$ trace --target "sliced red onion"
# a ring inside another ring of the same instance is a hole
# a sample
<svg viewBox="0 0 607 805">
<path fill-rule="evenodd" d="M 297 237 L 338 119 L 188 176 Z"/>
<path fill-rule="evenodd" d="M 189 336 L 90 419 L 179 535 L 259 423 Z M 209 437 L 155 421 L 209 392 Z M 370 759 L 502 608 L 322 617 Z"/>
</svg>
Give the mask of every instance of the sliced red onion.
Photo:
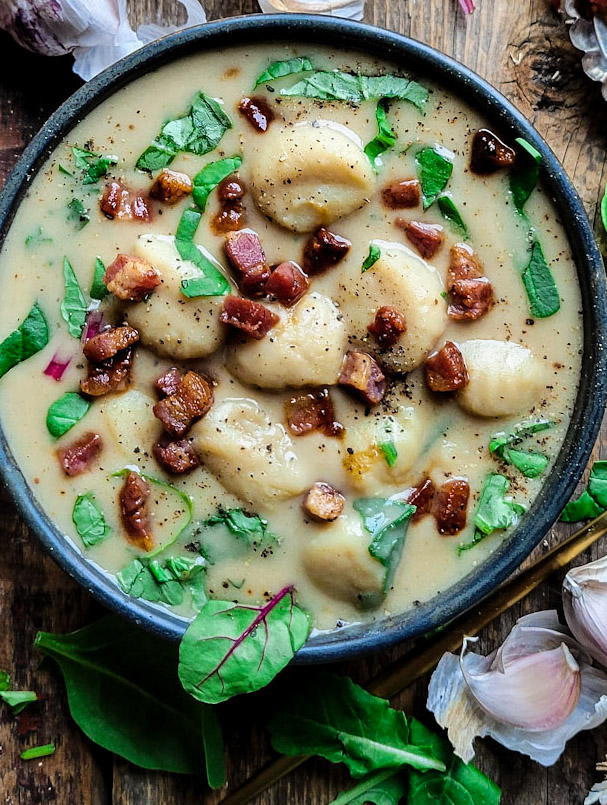
<svg viewBox="0 0 607 805">
<path fill-rule="evenodd" d="M 103 312 L 98 309 L 93 309 L 88 312 L 83 330 L 81 341 L 83 344 L 98 334 L 106 325 L 106 324 Z"/>
<path fill-rule="evenodd" d="M 62 358 L 58 350 L 53 356 L 47 366 L 44 370 L 44 374 L 51 377 L 56 381 L 60 381 L 63 375 L 71 362 L 72 358 L 71 356 L 67 358 Z"/>
</svg>

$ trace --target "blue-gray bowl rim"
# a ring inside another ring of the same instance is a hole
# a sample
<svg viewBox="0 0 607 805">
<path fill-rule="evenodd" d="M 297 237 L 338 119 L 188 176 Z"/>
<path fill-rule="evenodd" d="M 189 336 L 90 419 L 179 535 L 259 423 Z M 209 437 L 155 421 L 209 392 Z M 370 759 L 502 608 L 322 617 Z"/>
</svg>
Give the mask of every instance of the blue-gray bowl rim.
<svg viewBox="0 0 607 805">
<path fill-rule="evenodd" d="M 317 663 L 342 660 L 380 651 L 399 642 L 435 630 L 480 601 L 519 566 L 555 522 L 584 469 L 600 427 L 607 391 L 607 291 L 603 262 L 581 200 L 552 151 L 521 112 L 487 82 L 461 64 L 425 44 L 394 32 L 345 19 L 313 15 L 275 14 L 227 18 L 180 31 L 153 42 L 116 63 L 76 91 L 57 110 L 28 145 L 0 194 L 0 249 L 18 205 L 34 175 L 62 137 L 91 110 L 120 87 L 176 58 L 203 50 L 257 42 L 292 42 L 302 45 L 322 44 L 350 51 L 360 51 L 391 61 L 417 78 L 448 84 L 448 89 L 479 110 L 487 122 L 509 141 L 522 136 L 542 153 L 542 184 L 555 202 L 571 246 L 582 291 L 584 316 L 584 344 L 581 379 L 574 413 L 562 449 L 541 492 L 519 524 L 485 562 L 453 586 L 410 611 L 367 624 L 356 624 L 329 632 L 313 634 L 294 660 L 299 663 Z M 180 639 L 188 622 L 159 607 L 125 595 L 108 573 L 87 560 L 55 527 L 35 499 L 12 454 L 0 422 L 0 472 L 22 518 L 59 565 L 105 606 L 163 638 Z"/>
</svg>

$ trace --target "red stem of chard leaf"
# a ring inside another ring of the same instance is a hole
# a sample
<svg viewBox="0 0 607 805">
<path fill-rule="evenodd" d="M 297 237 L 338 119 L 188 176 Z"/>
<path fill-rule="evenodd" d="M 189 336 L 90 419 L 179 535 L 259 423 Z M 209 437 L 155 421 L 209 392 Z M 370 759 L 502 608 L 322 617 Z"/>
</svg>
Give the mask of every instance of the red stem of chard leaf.
<svg viewBox="0 0 607 805">
<path fill-rule="evenodd" d="M 461 8 L 465 14 L 470 14 L 475 10 L 475 6 L 473 0 L 459 0 Z"/>
<path fill-rule="evenodd" d="M 44 374 L 51 377 L 56 381 L 60 381 L 64 373 L 71 362 L 72 356 L 65 359 L 61 357 L 59 351 L 54 354 L 46 368 L 44 370 Z"/>
<path fill-rule="evenodd" d="M 286 595 L 290 594 L 292 595 L 295 589 L 294 585 L 289 585 L 285 587 L 265 605 L 262 607 L 249 606 L 238 604 L 235 606 L 243 609 L 258 610 L 258 613 L 250 624 L 235 641 L 222 659 L 213 670 L 213 671 L 196 685 L 197 688 L 201 687 L 210 677 L 218 673 L 222 667 L 232 655 L 238 647 L 257 627 L 260 623 L 265 622 L 268 615 Z"/>
</svg>

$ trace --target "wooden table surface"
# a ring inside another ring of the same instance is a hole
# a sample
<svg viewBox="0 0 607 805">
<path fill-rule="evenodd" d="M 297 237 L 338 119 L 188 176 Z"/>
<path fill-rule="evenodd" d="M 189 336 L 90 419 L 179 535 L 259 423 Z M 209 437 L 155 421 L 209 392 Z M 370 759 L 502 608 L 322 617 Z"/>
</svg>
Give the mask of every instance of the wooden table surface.
<svg viewBox="0 0 607 805">
<path fill-rule="evenodd" d="M 38 658 L 32 646 L 36 630 L 67 632 L 101 615 L 102 609 L 53 563 L 19 519 L 6 492 L 0 490 L 0 668 L 10 671 L 18 688 L 37 690 L 44 698 L 15 720 L 5 708 L 0 709 L 0 802 L 4 805 L 51 803 L 58 805 L 216 805 L 223 792 L 208 792 L 202 781 L 139 770 L 93 745 L 71 721 L 62 682 L 55 675 L 37 670 Z M 569 43 L 565 27 L 545 0 L 477 0 L 478 9 L 469 19 L 458 13 L 456 0 L 367 0 L 366 21 L 419 39 L 462 61 L 497 87 L 526 114 L 560 158 L 580 194 L 597 233 L 600 228 L 597 207 L 607 174 L 607 105 L 601 100 L 598 88 L 583 77 L 579 56 Z M 20 153 L 46 118 L 81 82 L 71 73 L 71 58 L 47 59 L 23 51 L 6 35 L 0 33 L 0 184 L 4 182 Z M 477 763 L 503 790 L 503 805 L 580 805 L 592 783 L 600 779 L 593 767 L 607 752 L 607 724 L 593 732 L 579 734 L 556 765 L 548 770 L 487 740 L 477 742 Z M 329 802 L 348 781 L 341 769 L 324 762 L 310 762 L 257 800 L 257 805 L 321 805 Z M 229 784 L 236 785 L 270 756 L 267 740 L 254 713 L 232 707 L 226 725 Z M 522 614 L 559 605 L 560 578 L 553 578 L 483 632 L 480 649 L 492 650 Z M 362 682 L 410 649 L 410 645 L 338 668 Z M 254 0 L 204 0 L 209 19 L 258 11 Z M 432 717 L 424 710 L 427 680 L 422 680 L 393 703 L 432 724 Z M 140 19 L 148 12 L 175 15 L 174 0 L 131 0 L 133 18 Z M 25 747 L 55 741 L 57 754 L 41 761 L 22 762 L 18 757 Z M 538 552 L 554 544 L 566 532 L 563 525 L 550 531 Z M 589 561 L 607 550 L 607 540 L 579 561 Z M 593 458 L 600 456 L 607 434 L 606 422 Z"/>
</svg>

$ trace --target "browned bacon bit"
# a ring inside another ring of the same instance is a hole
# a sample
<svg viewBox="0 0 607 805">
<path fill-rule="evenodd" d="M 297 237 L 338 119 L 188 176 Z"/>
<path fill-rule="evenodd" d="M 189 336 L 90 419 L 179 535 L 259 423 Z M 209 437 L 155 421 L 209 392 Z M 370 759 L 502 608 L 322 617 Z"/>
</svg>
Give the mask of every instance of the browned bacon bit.
<svg viewBox="0 0 607 805">
<path fill-rule="evenodd" d="M 243 183 L 237 176 L 232 175 L 221 181 L 217 188 L 220 206 L 220 210 L 213 219 L 212 224 L 213 230 L 217 233 L 222 233 L 234 231 L 242 229 L 244 218 L 244 208 L 242 199 L 244 198 L 245 190 Z"/>
<path fill-rule="evenodd" d="M 71 476 L 75 476 L 83 473 L 89 470 L 91 465 L 96 459 L 104 446 L 100 435 L 92 432 L 87 432 L 70 445 L 66 447 L 57 449 L 57 453 L 62 467 L 66 475 Z"/>
<path fill-rule="evenodd" d="M 240 102 L 238 106 L 238 110 L 247 120 L 253 128 L 262 133 L 267 131 L 271 122 L 274 120 L 275 115 L 271 108 L 265 99 L 261 97 L 252 97 L 254 98 L 245 97 Z"/>
<path fill-rule="evenodd" d="M 385 187 L 382 192 L 383 201 L 386 206 L 393 209 L 417 208 L 421 202 L 421 186 L 419 180 L 413 179 L 412 180 L 396 181 Z"/>
<path fill-rule="evenodd" d="M 437 392 L 452 392 L 463 388 L 468 384 L 469 378 L 463 357 L 457 346 L 452 341 L 447 341 L 441 350 L 427 359 L 425 366 L 426 383 L 431 390 Z"/>
<path fill-rule="evenodd" d="M 140 193 L 133 193 L 124 186 L 118 182 L 114 181 L 107 185 L 100 201 L 100 208 L 107 218 L 112 219 L 150 221 L 150 212 L 145 197 Z"/>
<path fill-rule="evenodd" d="M 224 300 L 224 308 L 220 316 L 220 321 L 225 324 L 230 325 L 242 331 L 247 335 L 255 339 L 260 340 L 280 321 L 279 317 L 263 305 L 248 299 L 227 295 Z"/>
<path fill-rule="evenodd" d="M 126 477 L 119 496 L 123 523 L 130 542 L 134 544 L 143 551 L 150 551 L 153 547 L 151 523 L 147 505 L 151 490 L 149 483 L 136 472 L 131 471 Z"/>
<path fill-rule="evenodd" d="M 141 301 L 161 283 L 161 276 L 157 269 L 142 259 L 126 254 L 119 254 L 106 270 L 103 281 L 110 292 L 123 301 Z"/>
<path fill-rule="evenodd" d="M 175 392 L 156 403 L 153 408 L 154 415 L 162 422 L 166 431 L 174 436 L 181 437 L 187 432 L 194 420 L 204 416 L 210 408 L 214 399 L 212 388 L 206 379 L 194 371 L 188 371 L 178 385 Z"/>
<path fill-rule="evenodd" d="M 314 520 L 321 522 L 330 522 L 336 520 L 342 512 L 345 503 L 345 499 L 341 493 L 327 483 L 321 482 L 316 482 L 307 493 L 302 503 L 304 511 Z"/>
<path fill-rule="evenodd" d="M 432 509 L 436 520 L 439 534 L 452 536 L 458 533 L 466 526 L 467 514 L 467 509 L 470 493 L 470 488 L 468 482 L 462 479 L 451 479 L 441 486 L 436 493 Z"/>
<path fill-rule="evenodd" d="M 265 285 L 265 293 L 276 298 L 278 302 L 288 307 L 293 305 L 302 298 L 309 288 L 310 282 L 308 277 L 298 265 L 290 260 L 282 263 L 273 270 Z"/>
<path fill-rule="evenodd" d="M 344 357 L 340 375 L 338 379 L 338 384 L 350 389 L 356 393 L 363 401 L 369 404 L 377 404 L 383 399 L 387 386 L 385 377 L 375 359 L 367 353 L 359 351 L 349 351 Z"/>
<path fill-rule="evenodd" d="M 163 169 L 154 182 L 150 190 L 150 195 L 154 198 L 170 205 L 175 204 L 185 196 L 191 193 L 193 185 L 189 176 L 185 173 L 173 171 L 168 168 Z"/>
<path fill-rule="evenodd" d="M 416 506 L 416 511 L 413 516 L 413 521 L 418 521 L 426 515 L 430 513 L 435 493 L 435 488 L 433 483 L 429 478 L 425 478 L 418 486 L 410 488 L 407 492 L 406 498 L 406 502 Z"/>
<path fill-rule="evenodd" d="M 436 224 L 432 224 L 415 221 L 408 222 L 400 218 L 395 221 L 396 225 L 403 229 L 407 238 L 417 250 L 424 259 L 430 259 L 439 251 L 443 244 L 444 240 L 444 231 L 442 226 Z"/>
<path fill-rule="evenodd" d="M 103 331 L 89 339 L 83 346 L 83 351 L 86 357 L 95 364 L 113 357 L 116 353 L 133 345 L 139 340 L 139 332 L 131 326 L 125 325 L 117 327 L 113 327 Z"/>
<path fill-rule="evenodd" d="M 121 390 L 129 383 L 133 357 L 133 348 L 129 347 L 110 358 L 99 363 L 88 363 L 88 377 L 80 381 L 81 391 L 85 394 L 96 397 L 112 392 Z"/>
<path fill-rule="evenodd" d="M 490 282 L 483 274 L 482 268 L 472 249 L 464 243 L 454 244 L 451 250 L 451 257 L 447 275 L 447 289 L 449 300 L 448 314 L 450 318 L 458 321 L 479 319 L 487 313 L 493 302 L 493 290 Z"/>
<path fill-rule="evenodd" d="M 178 441 L 171 441 L 165 437 L 153 446 L 153 452 L 156 459 L 169 473 L 176 474 L 184 474 L 200 466 L 200 462 L 191 442 L 187 439 L 183 439 Z"/>
<path fill-rule="evenodd" d="M 301 436 L 316 430 L 321 430 L 327 437 L 341 437 L 344 432 L 344 427 L 336 421 L 331 397 L 327 388 L 323 388 L 313 392 L 300 394 L 285 401 L 285 408 L 287 423 L 290 432 L 295 436 Z"/>
<path fill-rule="evenodd" d="M 470 165 L 471 170 L 478 175 L 486 175 L 491 174 L 503 168 L 511 167 L 516 159 L 515 151 L 504 143 L 493 133 L 486 129 L 479 129 L 473 138 Z"/>
<path fill-rule="evenodd" d="M 163 395 L 168 396 L 176 392 L 182 377 L 181 372 L 176 368 L 171 368 L 156 379 L 154 385 L 157 391 Z"/>
<path fill-rule="evenodd" d="M 404 318 L 395 308 L 388 306 L 382 306 L 376 313 L 374 321 L 366 328 L 375 338 L 380 347 L 387 347 L 391 346 L 397 342 L 402 334 L 406 332 L 406 322 Z"/>
<path fill-rule="evenodd" d="M 260 296 L 265 294 L 265 284 L 270 275 L 270 268 L 267 263 L 265 254 L 258 235 L 250 229 L 245 229 L 228 233 L 224 245 L 226 255 L 231 265 L 237 274 L 236 279 L 241 291 L 252 296 Z"/>
<path fill-rule="evenodd" d="M 303 267 L 306 274 L 318 274 L 332 267 L 342 260 L 351 248 L 350 241 L 329 231 L 321 226 L 308 240 L 304 248 Z"/>
</svg>

